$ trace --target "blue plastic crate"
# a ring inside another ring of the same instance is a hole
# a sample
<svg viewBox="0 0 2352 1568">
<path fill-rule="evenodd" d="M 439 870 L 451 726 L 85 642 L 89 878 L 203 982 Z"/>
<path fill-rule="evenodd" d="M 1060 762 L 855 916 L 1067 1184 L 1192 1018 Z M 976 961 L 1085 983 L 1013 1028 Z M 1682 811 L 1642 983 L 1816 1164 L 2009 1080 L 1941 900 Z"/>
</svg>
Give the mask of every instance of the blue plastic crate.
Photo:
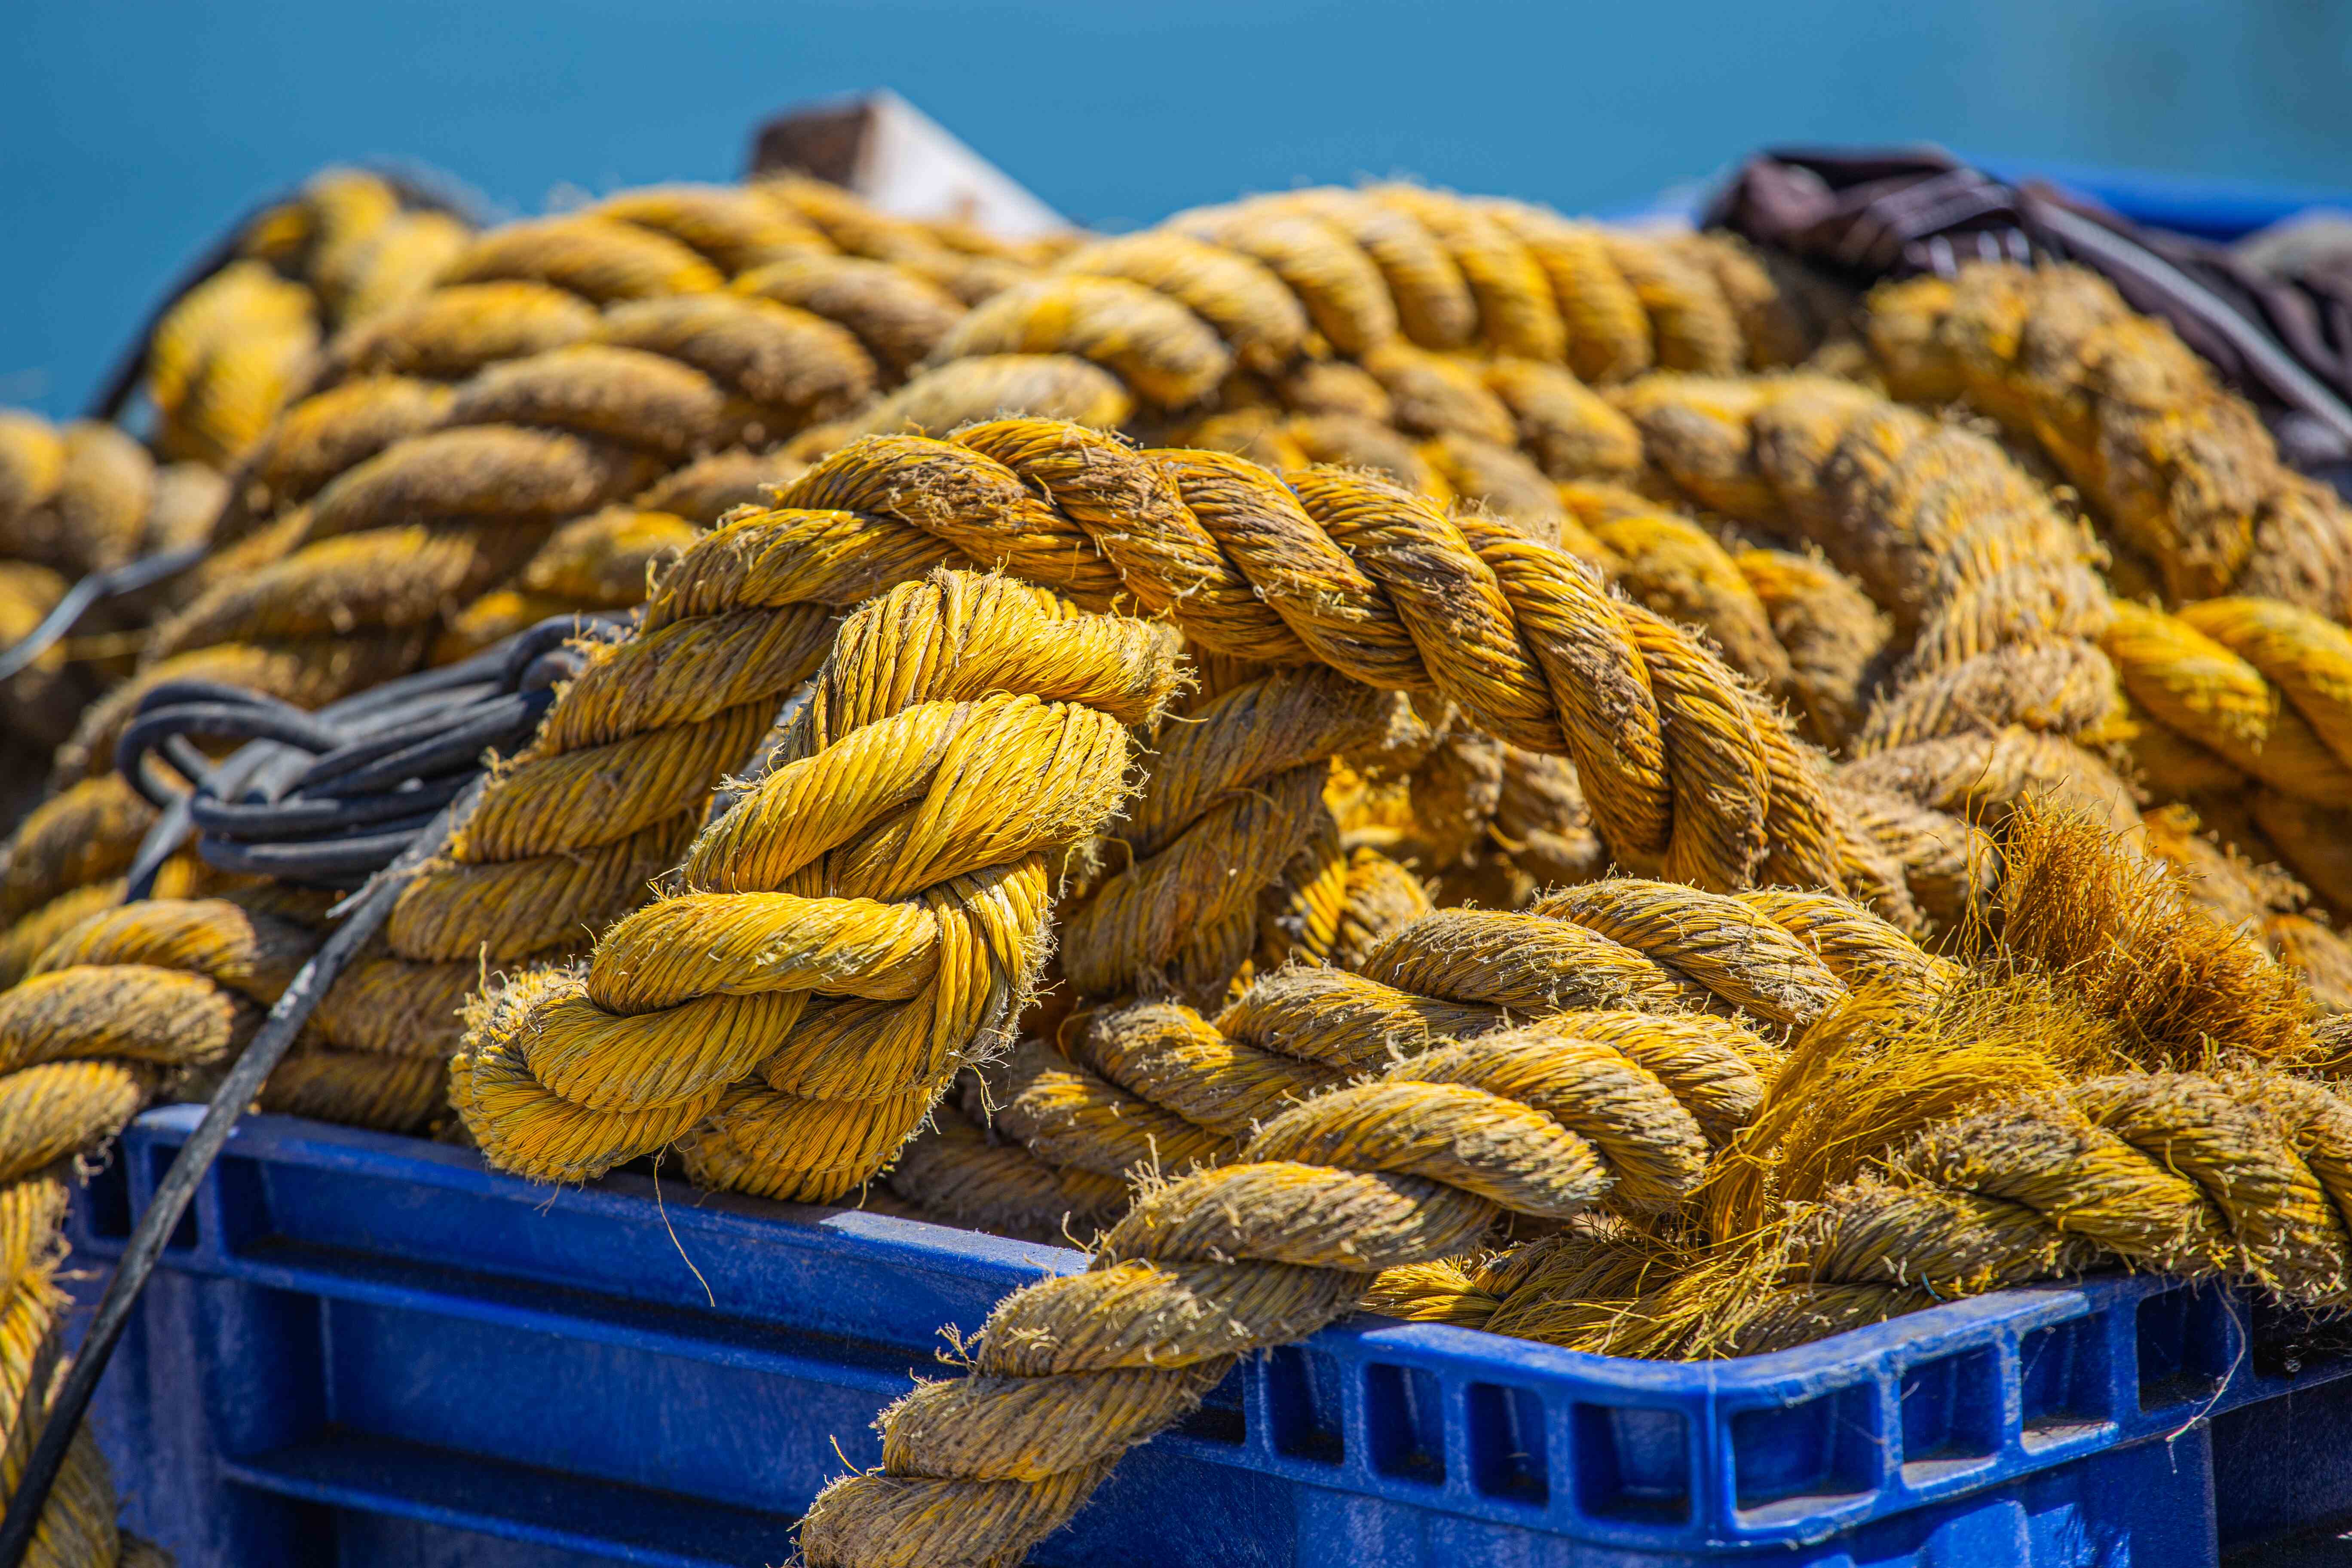
<svg viewBox="0 0 2352 1568">
<path fill-rule="evenodd" d="M 587 1190 L 552 1190 L 487 1172 L 466 1152 L 281 1117 L 244 1124 L 205 1184 L 109 1374 L 96 1415 L 135 1528 L 177 1551 L 185 1568 L 534 1568 L 619 1562 L 692 1567 L 782 1563 L 791 1521 L 831 1475 L 879 1458 L 870 1417 L 934 1363 L 940 1327 L 976 1328 L 997 1298 L 1031 1278 L 1080 1268 L 1081 1255 L 881 1215 L 696 1196 L 623 1175 Z M 2116 1279 L 1979 1299 L 1768 1357 L 1690 1366 L 1600 1358 L 1452 1328 L 1360 1320 L 1243 1365 L 1185 1427 L 1132 1453 L 1090 1508 L 1034 1561 L 1093 1568 L 1655 1567 L 1689 1563 L 2199 1566 L 2234 1545 L 2263 1545 L 2352 1515 L 2352 1335 L 2331 1344 L 2226 1291 Z M 184 1106 L 142 1117 L 76 1215 L 77 1257 L 113 1253 L 196 1116 Z"/>
</svg>

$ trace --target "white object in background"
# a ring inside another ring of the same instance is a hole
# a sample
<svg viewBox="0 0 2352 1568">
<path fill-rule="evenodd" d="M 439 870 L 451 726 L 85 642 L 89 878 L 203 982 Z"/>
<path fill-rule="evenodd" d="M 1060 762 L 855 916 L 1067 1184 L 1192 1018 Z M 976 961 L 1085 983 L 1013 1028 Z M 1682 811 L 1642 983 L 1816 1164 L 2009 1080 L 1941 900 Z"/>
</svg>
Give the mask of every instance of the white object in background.
<svg viewBox="0 0 2352 1568">
<path fill-rule="evenodd" d="M 960 221 L 1006 237 L 1021 238 L 1066 230 L 1069 223 L 1015 181 L 893 91 L 884 90 L 790 110 L 762 125 L 754 144 L 752 173 L 797 170 L 842 185 L 881 211 L 911 219 Z"/>
</svg>

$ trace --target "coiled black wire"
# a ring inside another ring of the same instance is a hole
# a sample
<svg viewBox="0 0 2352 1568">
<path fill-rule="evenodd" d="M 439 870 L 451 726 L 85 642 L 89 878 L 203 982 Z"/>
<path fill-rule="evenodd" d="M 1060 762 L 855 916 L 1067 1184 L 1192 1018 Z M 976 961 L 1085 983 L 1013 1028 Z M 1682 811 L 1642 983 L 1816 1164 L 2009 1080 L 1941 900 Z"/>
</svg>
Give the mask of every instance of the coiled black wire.
<svg viewBox="0 0 2352 1568">
<path fill-rule="evenodd" d="M 194 833 L 207 862 L 226 870 L 262 872 L 293 883 L 355 890 L 329 912 L 341 921 L 295 976 L 211 1099 L 198 1129 L 174 1159 L 107 1284 L 71 1368 L 52 1396 L 28 1386 L 10 1431 L 39 1434 L 0 1512 L 0 1568 L 20 1568 L 74 1434 L 165 1245 L 236 1123 L 343 970 L 383 926 L 404 885 L 442 845 L 484 788 L 490 753 L 520 749 L 554 700 L 554 686 L 579 674 L 595 643 L 620 640 L 635 616 L 627 613 L 553 616 L 460 663 L 385 684 L 312 713 L 227 684 L 193 680 L 164 683 L 147 694 L 118 743 L 115 763 L 133 787 L 164 814 L 142 844 L 128 898 L 148 897 L 158 868 Z M 247 742 L 216 765 L 194 743 L 199 739 Z M 175 790 L 153 764 L 160 757 L 194 787 Z"/>
<path fill-rule="evenodd" d="M 553 616 L 462 662 L 383 685 L 314 712 L 241 688 L 195 679 L 165 682 L 147 693 L 116 743 L 115 767 L 163 816 L 143 841 L 129 878 L 128 900 L 146 897 L 162 865 L 194 836 L 198 854 L 213 868 L 317 888 L 352 890 L 386 865 L 483 771 L 487 754 L 511 754 L 527 744 L 554 698 L 554 687 L 580 673 L 592 643 L 614 641 L 626 633 L 631 612 Z M 218 763 L 196 745 L 198 740 L 248 742 Z M 178 788 L 157 760 L 194 787 Z"/>
</svg>

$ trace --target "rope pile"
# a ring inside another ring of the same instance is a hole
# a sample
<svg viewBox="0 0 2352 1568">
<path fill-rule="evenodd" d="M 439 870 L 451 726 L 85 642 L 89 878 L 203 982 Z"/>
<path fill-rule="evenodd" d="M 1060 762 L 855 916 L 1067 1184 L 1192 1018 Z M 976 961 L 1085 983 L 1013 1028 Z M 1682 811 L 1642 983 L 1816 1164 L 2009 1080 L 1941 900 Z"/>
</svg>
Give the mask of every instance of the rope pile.
<svg viewBox="0 0 2352 1568">
<path fill-rule="evenodd" d="M 885 216 L 814 181 L 654 189 L 476 234 L 372 176 L 329 174 L 247 227 L 232 259 L 163 315 L 146 356 L 159 447 L 223 467 L 163 469 L 110 426 L 0 422 L 1 637 L 61 602 L 67 580 L 177 542 L 210 546 L 184 583 L 119 607 L 142 646 L 55 649 L 0 688 L 57 767 L 0 863 L 0 1196 L 15 1395 L 45 1381 L 62 1169 L 158 1095 L 202 1092 L 330 929 L 329 895 L 182 856 L 140 855 L 167 790 L 222 778 L 188 699 L 329 750 L 342 700 L 555 618 L 575 661 L 483 758 L 464 740 L 400 790 L 487 764 L 489 783 L 314 1015 L 262 1103 L 382 1128 L 457 1123 L 499 1168 L 572 1182 L 675 1149 L 700 1185 L 830 1202 L 885 1179 L 898 1203 L 1019 1235 L 1096 1238 L 1094 1267 L 1003 1302 L 954 1379 L 886 1412 L 884 1468 L 829 1489 L 802 1534 L 813 1563 L 1013 1562 L 1247 1352 L 1296 1340 L 1359 1305 L 1629 1354 L 1740 1353 L 2000 1285 L 2117 1263 L 2252 1282 L 2300 1304 L 2352 1299 L 2351 1122 L 2334 1095 L 2352 953 L 2326 919 L 2352 908 L 2350 531 L 2179 342 L 2066 270 L 1982 267 L 1853 299 L 1730 238 L 1631 235 L 1520 205 L 1392 185 L 1260 196 L 1129 235 L 1014 245 Z M 47 1521 L 66 1563 L 128 1561 L 86 1439 Z M 215 840 L 328 804 L 221 787 L 194 805 Z M 2011 443 L 1880 396 L 1867 373 L 1910 404 L 1968 401 Z"/>
<path fill-rule="evenodd" d="M 324 346 L 310 389 L 241 461 L 193 602 L 155 629 L 138 678 L 90 710 L 58 762 L 61 783 L 101 765 L 122 718 L 148 682 L 189 678 L 226 680 L 310 708 L 416 667 L 449 616 L 536 563 L 539 602 L 477 610 L 476 645 L 552 608 L 605 608 L 621 593 L 609 577 L 583 590 L 580 557 L 628 557 L 632 510 L 705 521 L 790 468 L 745 460 L 867 398 L 913 343 L 927 344 L 962 311 L 954 296 L 893 264 L 844 257 L 787 202 L 761 190 L 668 186 L 624 195 L 561 218 L 513 224 L 478 235 L 444 266 L 434 289 L 349 326 Z M 567 542 L 570 556 L 533 563 L 557 525 L 629 502 Z M 683 477 L 676 470 L 715 453 L 736 457 Z"/>
<path fill-rule="evenodd" d="M 1182 1007 L 1150 1005 L 1106 1016 L 1091 1030 L 1088 1049 L 1106 1069 L 1184 1097 L 1200 1168 L 1143 1193 L 1103 1237 L 1089 1271 L 1030 1286 L 1001 1303 L 968 1350 L 970 1376 L 924 1386 L 884 1414 L 884 1469 L 829 1487 L 803 1525 L 802 1549 L 815 1564 L 1013 1562 L 1070 1516 L 1124 1451 L 1188 1412 L 1241 1353 L 1301 1339 L 1349 1309 L 1370 1274 L 1454 1257 L 1488 1236 L 1502 1215 L 1563 1223 L 1601 1206 L 1645 1219 L 1672 1210 L 1696 1192 L 1711 1153 L 1753 1115 L 1780 1032 L 1810 1025 L 1849 995 L 1847 975 L 1931 976 L 1944 967 L 1893 928 L 1839 899 L 1780 892 L 1726 897 L 1663 883 L 1610 879 L 1570 891 L 1534 916 L 1438 911 L 1376 950 L 1364 977 L 1306 970 L 1263 982 L 1213 1026 Z M 1046 1141 L 1083 1160 L 1118 1125 L 1070 1082 L 1034 1085 L 1028 1113 L 1055 1119 Z"/>
<path fill-rule="evenodd" d="M 1208 652 L 1235 658 L 1319 656 L 1370 685 L 1438 689 L 1480 728 L 1547 752 L 1575 752 L 1596 820 L 1622 862 L 1648 862 L 1718 888 L 1745 885 L 1762 863 L 1786 880 L 1836 886 L 1849 866 L 1879 872 L 1876 847 L 1842 824 L 1824 771 L 1768 705 L 1687 634 L 1607 595 L 1573 559 L 1475 517 L 1456 521 L 1392 485 L 1317 469 L 1281 479 L 1236 458 L 1134 449 L 1072 426 L 1017 419 L 967 428 L 954 441 L 873 437 L 843 450 L 782 493 L 787 507 L 739 516 L 696 544 L 666 581 L 641 629 L 564 693 L 535 748 L 459 829 L 462 845 L 576 774 L 551 739 L 625 735 L 661 783 L 568 816 L 625 827 L 656 807 L 691 806 L 710 782 L 701 746 L 740 755 L 757 731 L 730 733 L 726 701 L 766 712 L 800 668 L 775 650 L 782 628 L 824 626 L 825 597 L 812 591 L 842 561 L 928 566 L 951 552 L 1048 583 L 1081 605 L 1132 604 L 1165 616 Z M 898 1029 L 901 1009 L 856 1005 L 905 999 L 908 960 L 894 941 L 805 965 L 777 946 L 770 906 L 716 898 L 658 903 L 607 929 L 580 984 L 533 975 L 510 984 L 472 1033 L 468 1123 L 498 1162 L 543 1176 L 598 1171 L 677 1137 L 760 1060 L 750 1043 L 729 1045 L 718 1015 L 831 992 L 823 1017 L 865 1031 Z M 1203 928 L 1249 929 L 1260 887 L 1296 853 L 1297 837 L 1267 835 L 1262 790 L 1228 795 L 1160 850 L 1105 882 L 1068 920 L 1065 967 L 1083 994 L 1115 995 L 1179 958 Z M 821 1175 L 788 1163 L 772 1174 L 688 1141 L 702 1170 L 773 1194 L 833 1195 L 875 1173 L 924 1114 L 975 1037 L 970 1021 L 929 1047 L 919 1094 L 886 1074 L 897 1099 L 866 1103 L 851 1133 L 824 1141 Z M 752 865 L 767 879 L 804 866 L 825 758 L 800 756 L 735 803 L 687 856 L 686 886 L 716 893 Z M 728 631 L 749 602 L 799 609 L 749 615 L 750 637 L 717 644 L 696 679 L 689 721 L 650 730 L 614 703 L 651 639 Z M 1193 768 L 1180 742 L 1163 795 L 1146 795 L 1131 832 L 1150 846 L 1212 787 L 1263 776 L 1261 764 Z M 847 624 L 816 695 L 868 712 L 887 700 L 855 681 L 912 679 L 900 665 L 851 657 L 866 611 Z M 1331 717 L 1269 731 L 1268 763 L 1317 755 L 1370 728 L 1370 710 L 1327 704 Z M 818 1105 L 826 1081 L 790 1044 L 761 1070 L 774 1098 L 782 1076 Z M 978 668 L 1057 668 L 1048 644 L 1021 657 L 979 643 Z M 1244 889 L 1227 907 L 1185 880 L 1223 882 L 1229 868 Z M 781 963 L 772 978 L 734 967 L 733 949 Z M 436 906 L 429 875 L 394 919 Z M 1605 721 L 1594 704 L 1596 674 L 1623 707 Z M 1866 885 L 1906 910 L 1892 869 Z M 944 834 L 957 816 L 943 803 L 922 816 Z M 1302 811 L 1317 804 L 1312 767 L 1297 788 Z M 1201 728 L 1213 749 L 1236 731 L 1219 722 Z M 517 1131 L 527 1115 L 548 1122 L 544 1137 Z"/>
</svg>

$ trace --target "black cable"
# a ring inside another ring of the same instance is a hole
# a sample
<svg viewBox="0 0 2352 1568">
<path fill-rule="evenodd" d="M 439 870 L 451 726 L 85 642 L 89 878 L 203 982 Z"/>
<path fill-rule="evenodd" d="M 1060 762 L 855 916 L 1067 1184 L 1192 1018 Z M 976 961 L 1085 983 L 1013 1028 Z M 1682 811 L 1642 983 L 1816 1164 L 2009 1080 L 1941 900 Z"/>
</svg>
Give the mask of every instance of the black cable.
<svg viewBox="0 0 2352 1568">
<path fill-rule="evenodd" d="M 143 841 L 129 879 L 129 898 L 146 897 L 162 865 L 194 834 L 199 856 L 216 868 L 331 889 L 354 888 L 396 856 L 415 831 L 479 774 L 486 752 L 511 754 L 528 743 L 554 699 L 554 686 L 577 675 L 586 657 L 582 643 L 613 639 L 625 630 L 625 615 L 553 616 L 456 666 L 406 679 L 311 713 L 251 690 L 195 679 L 164 682 L 147 693 L 117 741 L 116 769 L 163 815 Z M 198 740 L 247 742 L 226 762 L 215 764 L 194 743 Z M 194 787 L 182 791 L 151 763 L 158 756 Z"/>
<path fill-rule="evenodd" d="M 0 654 L 0 680 L 7 679 L 26 668 L 69 632 L 81 615 L 102 599 L 143 589 L 163 580 L 195 563 L 205 552 L 205 546 L 196 545 L 174 551 L 158 552 L 79 579 L 29 634 Z"/>
<path fill-rule="evenodd" d="M 40 1436 L 0 1521 L 0 1568 L 21 1568 L 67 1452 L 141 1294 L 166 1244 L 240 1117 L 298 1037 L 309 1016 L 352 957 L 383 925 L 402 888 L 443 841 L 486 782 L 478 776 L 466 794 L 445 808 L 359 893 L 336 907 L 350 912 L 316 954 L 299 970 L 211 1099 L 201 1122 L 175 1159 L 128 1241 L 67 1376 L 44 1413 L 37 1384 L 28 1384 L 16 1415 L 15 1431 L 29 1430 L 26 1423 L 43 1420 Z"/>
<path fill-rule="evenodd" d="M 458 664 L 394 681 L 310 714 L 262 694 L 202 679 L 165 682 L 148 693 L 117 748 L 117 766 L 165 813 L 143 843 L 131 879 L 133 898 L 146 896 L 157 869 L 193 829 L 209 864 L 298 881 L 358 889 L 329 912 L 344 918 L 287 988 L 218 1088 L 128 1240 L 68 1375 L 44 1410 L 37 1386 L 26 1386 L 13 1431 L 41 1421 L 40 1436 L 0 1520 L 0 1568 L 21 1568 L 75 1432 L 164 1247 L 236 1123 L 350 961 L 383 926 L 403 887 L 446 839 L 486 786 L 485 749 L 527 742 L 553 699 L 552 686 L 579 673 L 589 642 L 618 638 L 631 616 L 555 616 Z M 162 752 L 195 787 L 166 792 L 148 773 L 147 759 Z M 216 765 L 194 752 L 190 736 L 249 742 Z"/>
</svg>

